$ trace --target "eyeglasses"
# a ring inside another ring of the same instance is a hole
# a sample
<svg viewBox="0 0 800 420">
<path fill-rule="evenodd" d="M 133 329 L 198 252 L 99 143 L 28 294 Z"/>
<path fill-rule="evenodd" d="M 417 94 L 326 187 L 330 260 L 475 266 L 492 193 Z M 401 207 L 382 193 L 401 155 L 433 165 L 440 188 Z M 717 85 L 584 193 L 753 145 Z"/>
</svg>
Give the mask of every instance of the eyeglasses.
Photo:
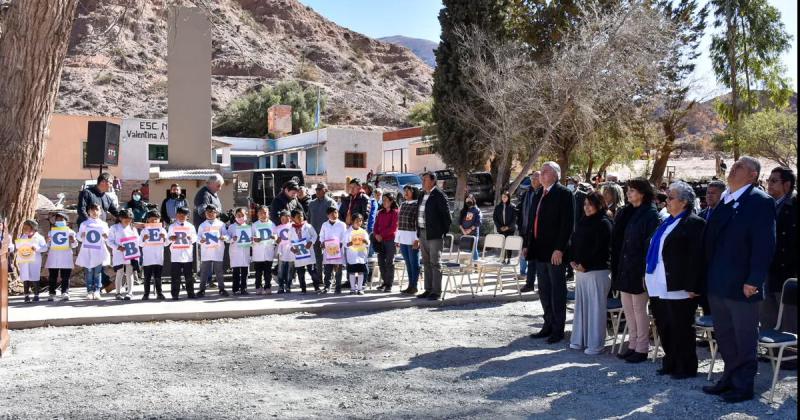
<svg viewBox="0 0 800 420">
<path fill-rule="evenodd" d="M 772 177 L 768 178 L 767 182 L 771 184 L 780 183 L 784 182 L 783 181 L 783 180 L 779 178 L 775 178 Z"/>
</svg>

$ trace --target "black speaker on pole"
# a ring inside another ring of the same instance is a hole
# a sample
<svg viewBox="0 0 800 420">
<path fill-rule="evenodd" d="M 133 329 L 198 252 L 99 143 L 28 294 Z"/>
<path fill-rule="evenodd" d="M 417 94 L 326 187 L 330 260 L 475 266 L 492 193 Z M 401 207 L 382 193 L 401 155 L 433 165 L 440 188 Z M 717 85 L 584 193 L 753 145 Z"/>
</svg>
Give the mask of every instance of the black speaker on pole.
<svg viewBox="0 0 800 420">
<path fill-rule="evenodd" d="M 86 161 L 87 165 L 100 166 L 115 166 L 118 164 L 119 152 L 119 146 L 120 126 L 111 122 L 103 121 L 88 121 L 87 148 L 87 157 Z"/>
</svg>

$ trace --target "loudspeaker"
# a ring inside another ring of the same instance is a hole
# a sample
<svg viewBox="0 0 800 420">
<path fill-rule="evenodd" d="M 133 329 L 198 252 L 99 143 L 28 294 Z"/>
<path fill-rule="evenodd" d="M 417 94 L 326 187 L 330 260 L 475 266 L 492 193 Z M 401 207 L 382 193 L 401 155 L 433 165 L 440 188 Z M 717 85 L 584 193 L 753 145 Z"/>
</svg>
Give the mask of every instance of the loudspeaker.
<svg viewBox="0 0 800 420">
<path fill-rule="evenodd" d="M 120 126 L 106 121 L 88 121 L 87 148 L 87 155 L 86 164 L 100 166 L 114 166 L 118 165 Z"/>
</svg>

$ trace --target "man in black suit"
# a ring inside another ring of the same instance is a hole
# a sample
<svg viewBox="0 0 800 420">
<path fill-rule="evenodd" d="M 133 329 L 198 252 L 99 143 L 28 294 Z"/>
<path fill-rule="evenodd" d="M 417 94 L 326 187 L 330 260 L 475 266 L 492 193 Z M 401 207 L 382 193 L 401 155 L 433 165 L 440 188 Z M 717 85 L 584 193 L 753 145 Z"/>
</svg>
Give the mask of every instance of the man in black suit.
<svg viewBox="0 0 800 420">
<path fill-rule="evenodd" d="M 534 259 L 539 285 L 539 296 L 544 312 L 544 325 L 539 332 L 531 335 L 532 338 L 547 338 L 547 343 L 555 343 L 563 340 L 566 315 L 566 260 L 564 254 L 567 249 L 574 226 L 574 199 L 572 193 L 558 182 L 562 171 L 556 162 L 546 162 L 541 170 L 542 191 L 534 197 L 532 222 L 529 228 L 527 246 L 523 251 L 532 268 Z"/>
<path fill-rule="evenodd" d="M 523 239 L 523 247 L 527 246 L 527 234 L 531 228 L 530 224 L 533 217 L 533 204 L 536 194 L 540 191 L 541 185 L 540 178 L 541 174 L 538 170 L 529 175 L 531 183 L 529 188 L 521 197 L 518 209 L 519 214 L 517 218 L 518 230 L 519 234 Z M 530 271 L 527 259 L 522 258 L 520 262 L 520 275 L 526 276 L 526 283 L 521 289 L 522 293 L 534 291 L 536 275 L 535 264 L 531 264 Z"/>
<path fill-rule="evenodd" d="M 423 196 L 418 200 L 417 219 L 417 235 L 419 239 L 414 244 L 415 248 L 421 249 L 422 260 L 424 271 L 425 292 L 416 296 L 419 298 L 426 298 L 430 300 L 439 300 L 442 290 L 442 274 L 440 262 L 444 237 L 448 232 L 452 221 L 446 197 L 442 191 L 436 187 L 436 175 L 430 171 L 422 175 L 423 187 Z"/>
<path fill-rule="evenodd" d="M 709 220 L 720 201 L 723 192 L 725 191 L 726 187 L 725 183 L 719 180 L 713 180 L 708 185 L 706 191 L 706 199 L 707 207 L 699 213 L 699 216 L 707 222 Z"/>
<path fill-rule="evenodd" d="M 796 177 L 791 168 L 781 167 L 773 169 L 768 180 L 767 192 L 775 200 L 776 218 L 776 250 L 770 270 L 766 288 L 765 299 L 762 303 L 760 321 L 762 329 L 773 329 L 776 325 L 782 287 L 785 281 L 790 278 L 796 278 L 798 274 L 796 259 L 797 255 L 797 197 L 794 192 Z M 781 330 L 797 333 L 797 320 L 796 307 L 787 306 L 783 315 Z"/>
<path fill-rule="evenodd" d="M 764 192 L 754 187 L 758 180 L 761 164 L 753 157 L 743 156 L 731 168 L 728 175 L 728 187 L 707 225 L 704 236 L 705 260 L 707 264 L 707 290 L 718 348 L 725 363 L 723 375 L 715 385 L 703 387 L 705 393 L 721 396 L 725 402 L 734 403 L 752 399 L 754 394 L 754 379 L 758 369 L 757 350 L 759 335 L 759 307 L 775 248 L 775 201 Z"/>
</svg>

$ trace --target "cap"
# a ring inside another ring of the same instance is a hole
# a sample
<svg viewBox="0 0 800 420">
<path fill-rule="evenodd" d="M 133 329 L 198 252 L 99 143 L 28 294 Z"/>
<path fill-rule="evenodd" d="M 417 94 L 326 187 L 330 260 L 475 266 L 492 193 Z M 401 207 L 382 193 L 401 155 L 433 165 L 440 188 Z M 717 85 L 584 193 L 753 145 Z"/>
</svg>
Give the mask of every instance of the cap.
<svg viewBox="0 0 800 420">
<path fill-rule="evenodd" d="M 290 190 L 298 190 L 299 188 L 298 184 L 294 181 L 287 181 L 284 185 L 284 189 Z"/>
<path fill-rule="evenodd" d="M 322 189 L 327 190 L 328 188 L 327 184 L 323 182 L 321 182 L 316 185 L 316 190 L 320 190 Z"/>
</svg>

